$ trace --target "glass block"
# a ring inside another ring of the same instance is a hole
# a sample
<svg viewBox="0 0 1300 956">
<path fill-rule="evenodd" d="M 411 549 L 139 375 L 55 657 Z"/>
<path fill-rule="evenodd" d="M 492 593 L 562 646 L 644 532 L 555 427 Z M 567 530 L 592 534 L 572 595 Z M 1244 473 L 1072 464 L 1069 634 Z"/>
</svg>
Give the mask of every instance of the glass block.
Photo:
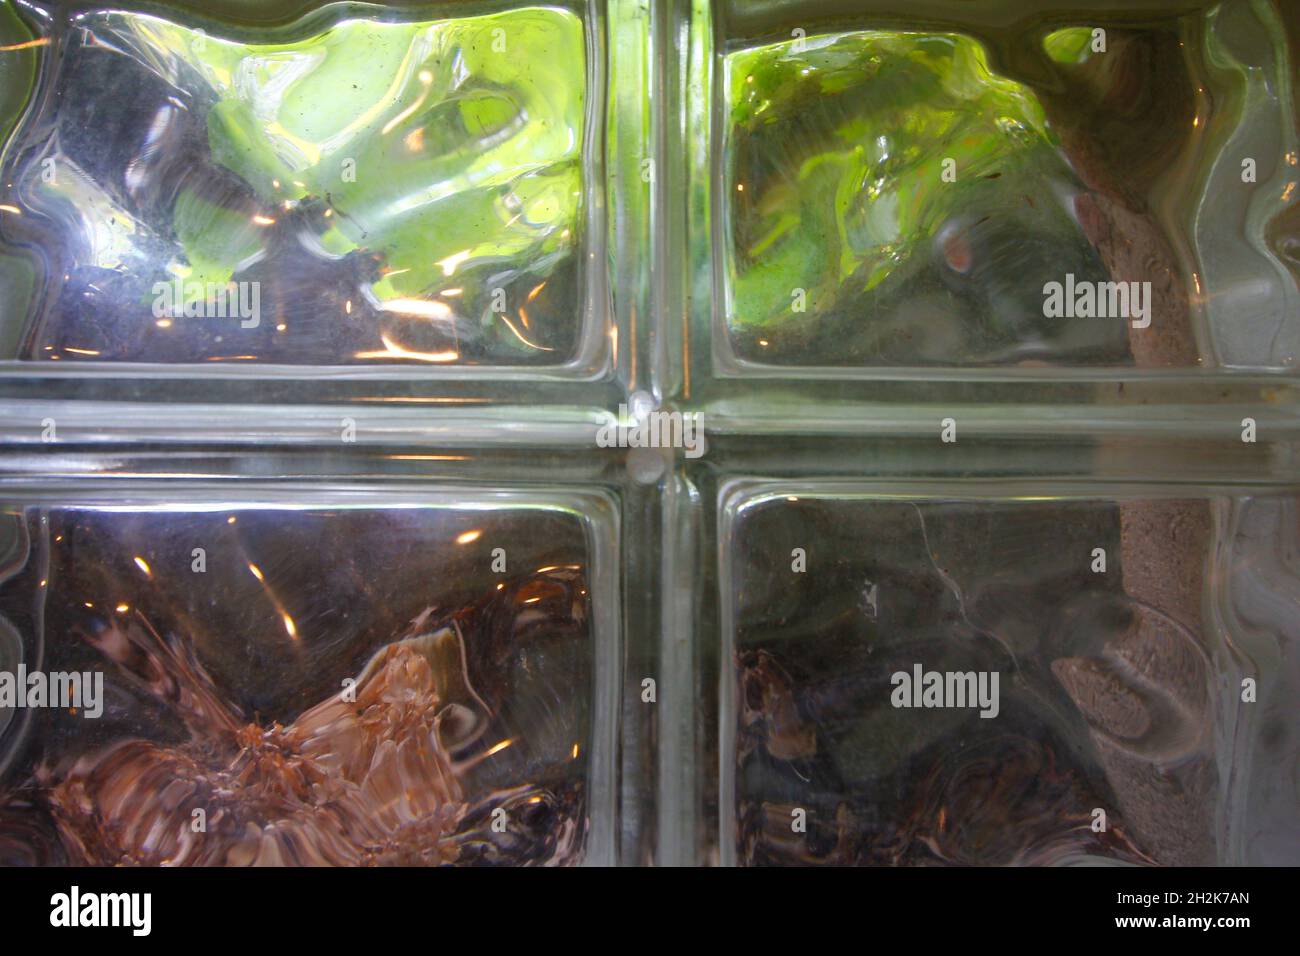
<svg viewBox="0 0 1300 956">
<path fill-rule="evenodd" d="M 692 131 L 683 142 L 693 171 L 691 266 L 702 271 L 692 293 L 696 341 L 710 349 L 712 375 L 823 378 L 914 370 L 919 374 L 1115 370 L 1294 369 L 1300 352 L 1300 304 L 1294 224 L 1297 130 L 1289 99 L 1288 37 L 1282 16 L 1266 5 L 1223 5 L 1200 11 L 1147 9 L 1136 18 L 1105 10 L 1003 20 L 961 3 L 933 3 L 925 16 L 891 5 L 747 4 L 728 1 L 694 4 Z"/>
<path fill-rule="evenodd" d="M 1296 862 L 1294 691 L 1295 623 L 1282 610 L 1296 590 L 1297 509 L 1295 498 L 1094 491 L 1030 496 L 966 493 L 918 482 L 910 489 L 829 484 L 737 481 L 722 494 L 719 548 L 722 637 L 720 708 L 722 861 L 745 865 L 1028 865 L 1096 863 L 1193 865 Z"/>
<path fill-rule="evenodd" d="M 0 860 L 6 863 L 176 865 L 560 865 L 607 860 L 613 851 L 611 668 L 619 652 L 611 565 L 617 534 L 600 496 L 556 491 L 544 495 L 497 489 L 360 494 L 282 487 L 263 495 L 178 491 L 145 498 L 96 491 L 37 503 L 12 501 L 4 508 L 0 641 L 6 672 L 40 674 L 58 708 L 38 705 L 31 676 L 22 696 L 0 709 L 4 793 L 0 800 Z"/>
<path fill-rule="evenodd" d="M 103 9 L 55 16 L 33 6 L 24 21 L 5 10 L 5 65 L 15 84 L 32 88 L 31 104 L 4 147 L 1 277 L 5 357 L 36 362 L 425 368 L 585 369 L 604 344 L 603 281 L 592 273 L 600 247 L 600 51 L 588 5 L 513 6 L 417 20 L 408 12 L 334 4 L 283 27 L 255 29 L 188 16 Z"/>
</svg>

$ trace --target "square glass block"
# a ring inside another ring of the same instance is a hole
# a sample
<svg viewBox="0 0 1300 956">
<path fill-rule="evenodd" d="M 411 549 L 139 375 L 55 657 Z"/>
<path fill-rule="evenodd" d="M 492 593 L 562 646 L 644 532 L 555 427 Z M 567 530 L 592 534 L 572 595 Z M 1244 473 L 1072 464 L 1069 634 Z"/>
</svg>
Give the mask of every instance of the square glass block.
<svg viewBox="0 0 1300 956">
<path fill-rule="evenodd" d="M 747 865 L 1031 865 L 1094 862 L 1177 865 L 1295 863 L 1300 842 L 1300 725 L 1293 705 L 1300 687 L 1294 597 L 1300 587 L 1300 516 L 1295 499 L 1074 492 L 1061 497 L 976 498 L 933 490 L 740 482 L 723 492 L 720 556 L 723 650 L 720 675 L 721 851 L 723 862 Z"/>
<path fill-rule="evenodd" d="M 1190 12 L 1185 4 L 1147 5 L 1138 19 L 1121 4 L 1080 17 L 1005 19 L 965 2 L 929 3 L 923 18 L 910 23 L 907 4 L 747 3 L 696 3 L 697 37 L 707 54 L 696 65 L 697 133 L 713 142 L 691 162 L 711 201 L 695 208 L 709 295 L 698 296 L 696 322 L 709 324 L 715 369 L 727 375 L 852 376 L 883 369 L 1194 369 L 1202 367 L 1294 369 L 1300 357 L 1300 243 L 1296 230 L 1297 131 L 1288 91 L 1294 70 L 1280 13 L 1267 4 L 1226 4 Z"/>
<path fill-rule="evenodd" d="M 286 26 L 251 28 L 178 11 L 130 12 L 110 8 L 50 13 L 39 4 L 0 10 L 0 68 L 9 87 L 0 121 L 4 141 L 0 201 L 0 357 L 31 362 L 299 366 L 342 366 L 357 369 L 544 371 L 572 374 L 597 364 L 606 344 L 601 261 L 603 46 L 597 4 L 463 4 L 457 12 L 327 4 Z"/>
<path fill-rule="evenodd" d="M 278 490 L 267 494 L 107 496 L 6 504 L 0 514 L 0 672 L 81 676 L 82 698 L 50 698 L 67 709 L 16 705 L 0 708 L 0 863 L 178 865 L 532 865 L 607 861 L 612 856 L 614 713 L 614 521 L 605 500 L 594 494 L 404 492 L 386 496 Z"/>
</svg>

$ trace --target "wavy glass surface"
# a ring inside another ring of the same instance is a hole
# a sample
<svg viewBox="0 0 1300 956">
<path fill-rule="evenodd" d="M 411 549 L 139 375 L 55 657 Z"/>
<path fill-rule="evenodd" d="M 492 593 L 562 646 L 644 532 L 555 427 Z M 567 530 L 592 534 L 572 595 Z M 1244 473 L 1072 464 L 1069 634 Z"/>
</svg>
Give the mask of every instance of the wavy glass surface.
<svg viewBox="0 0 1300 956">
<path fill-rule="evenodd" d="M 265 363 L 300 365 L 556 366 L 576 359 L 587 306 L 580 268 L 587 209 L 583 166 L 588 91 L 586 36 L 583 20 L 564 9 L 524 7 L 493 14 L 417 22 L 361 17 L 299 25 L 281 40 L 263 31 L 244 41 L 154 15 L 106 11 L 56 21 L 35 43 L 45 70 L 31 111 L 4 150 L 5 211 L 0 224 L 10 262 L 3 272 L 5 337 L 20 358 L 60 362 Z"/>
<path fill-rule="evenodd" d="M 723 37 L 712 107 L 717 125 L 715 338 L 722 367 L 771 366 L 850 370 L 877 367 L 1097 367 L 1190 368 L 1208 364 L 1292 369 L 1300 357 L 1300 302 L 1293 216 L 1297 155 L 1294 108 L 1283 26 L 1265 5 L 1240 5 L 1133 26 L 1051 28 L 1027 21 L 981 34 L 871 29 L 832 33 L 796 28 L 791 39 L 757 45 Z M 795 4 L 782 22 L 802 24 Z"/>
<path fill-rule="evenodd" d="M 295 504 L 192 502 L 7 508 L 0 523 L 0 655 L 6 668 L 102 674 L 100 712 L 2 708 L 0 863 L 231 865 L 264 864 L 573 864 L 586 858 L 594 814 L 610 813 L 592 793 L 594 746 L 612 717 L 596 713 L 597 654 L 594 549 L 586 520 L 565 500 L 481 503 L 466 494 L 442 503 L 383 507 Z M 503 548 L 503 570 L 494 570 L 494 548 Z"/>
<path fill-rule="evenodd" d="M 1279 595 L 1296 592 L 1296 502 L 1292 499 L 950 500 L 775 485 L 736 492 L 724 498 L 723 843 L 724 860 L 751 865 L 1030 865 L 1095 862 L 1185 865 L 1295 862 L 1297 766 L 1293 701 L 1296 627 L 1280 617 Z M 979 675 L 981 697 L 929 696 L 916 673 Z M 1268 693 L 1244 703 L 1247 678 Z M 1226 529 L 1230 551 L 1215 544 L 1215 527 Z M 900 672 L 912 682 L 899 705 Z M 804 571 L 796 568 L 796 547 L 806 553 Z"/>
</svg>

